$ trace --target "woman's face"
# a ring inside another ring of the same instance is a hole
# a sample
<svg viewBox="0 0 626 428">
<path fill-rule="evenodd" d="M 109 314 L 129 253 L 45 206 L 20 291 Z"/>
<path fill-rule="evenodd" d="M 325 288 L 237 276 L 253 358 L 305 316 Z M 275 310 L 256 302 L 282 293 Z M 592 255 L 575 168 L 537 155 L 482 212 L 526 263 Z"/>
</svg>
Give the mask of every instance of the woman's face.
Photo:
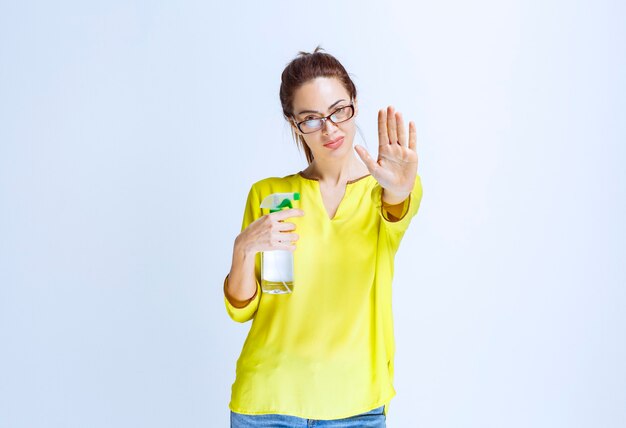
<svg viewBox="0 0 626 428">
<path fill-rule="evenodd" d="M 293 112 L 296 122 L 328 116 L 338 109 L 351 104 L 350 95 L 341 82 L 335 78 L 319 77 L 309 81 L 301 86 L 295 93 L 293 104 Z M 297 133 L 303 136 L 305 142 L 312 152 L 315 159 L 323 159 L 340 158 L 352 153 L 352 146 L 356 129 L 355 118 L 358 111 L 356 99 L 354 101 L 354 116 L 346 121 L 336 124 L 328 120 L 324 121 L 322 128 L 311 133 L 303 134 L 292 121 L 291 125 Z M 324 146 L 330 142 L 338 139 L 343 137 L 343 142 L 337 146 Z"/>
</svg>

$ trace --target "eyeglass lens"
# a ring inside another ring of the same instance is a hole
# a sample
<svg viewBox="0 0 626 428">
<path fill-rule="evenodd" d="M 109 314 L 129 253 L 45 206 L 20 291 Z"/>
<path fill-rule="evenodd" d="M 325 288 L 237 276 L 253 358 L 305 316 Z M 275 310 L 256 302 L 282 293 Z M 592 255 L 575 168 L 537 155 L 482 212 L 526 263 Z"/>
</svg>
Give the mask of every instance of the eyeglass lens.
<svg viewBox="0 0 626 428">
<path fill-rule="evenodd" d="M 351 118 L 353 110 L 351 106 L 347 106 L 337 109 L 330 117 L 331 121 L 335 123 L 339 123 L 347 120 Z M 313 119 L 307 120 L 301 123 L 300 124 L 301 131 L 305 133 L 313 132 L 317 130 L 322 128 L 323 124 L 322 117 L 317 119 Z"/>
</svg>

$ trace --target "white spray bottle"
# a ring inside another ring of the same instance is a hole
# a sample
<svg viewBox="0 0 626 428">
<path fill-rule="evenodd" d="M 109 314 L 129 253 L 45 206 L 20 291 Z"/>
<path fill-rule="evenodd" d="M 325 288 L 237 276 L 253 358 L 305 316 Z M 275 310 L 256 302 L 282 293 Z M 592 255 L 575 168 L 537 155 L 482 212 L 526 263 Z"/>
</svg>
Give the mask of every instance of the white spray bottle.
<svg viewBox="0 0 626 428">
<path fill-rule="evenodd" d="M 273 294 L 286 294 L 292 292 L 294 283 L 293 264 L 293 253 L 288 250 L 274 250 L 261 252 L 261 288 L 263 292 Z M 300 194 L 296 192 L 288 193 L 274 193 L 264 198 L 260 206 L 262 208 L 269 208 L 271 213 L 279 211 L 285 208 L 293 208 L 292 202 L 300 199 Z"/>
</svg>

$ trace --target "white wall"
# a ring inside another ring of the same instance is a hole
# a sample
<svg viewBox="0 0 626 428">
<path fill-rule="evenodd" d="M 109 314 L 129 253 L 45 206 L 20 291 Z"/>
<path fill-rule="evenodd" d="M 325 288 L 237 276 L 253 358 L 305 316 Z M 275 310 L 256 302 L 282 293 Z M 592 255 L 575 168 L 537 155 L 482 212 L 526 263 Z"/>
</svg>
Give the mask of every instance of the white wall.
<svg viewBox="0 0 626 428">
<path fill-rule="evenodd" d="M 396 335 L 396 391 L 388 417 L 388 427 L 623 427 L 626 423 L 625 269 L 625 214 L 625 5 L 616 1 L 553 1 L 406 2 L 251 2 L 247 5 L 203 2 L 1 2 L 0 11 L 0 427 L 228 427 L 228 404 L 236 360 L 250 325 L 230 321 L 222 302 L 222 281 L 230 266 L 233 240 L 238 233 L 246 194 L 252 182 L 267 176 L 282 176 L 305 168 L 307 160 L 295 148 L 281 115 L 278 93 L 281 69 L 301 50 L 312 51 L 318 43 L 343 62 L 358 86 L 361 112 L 358 120 L 372 155 L 376 154 L 376 110 L 391 104 L 417 123 L 419 168 L 424 188 L 423 202 L 397 254 L 394 299 Z"/>
</svg>

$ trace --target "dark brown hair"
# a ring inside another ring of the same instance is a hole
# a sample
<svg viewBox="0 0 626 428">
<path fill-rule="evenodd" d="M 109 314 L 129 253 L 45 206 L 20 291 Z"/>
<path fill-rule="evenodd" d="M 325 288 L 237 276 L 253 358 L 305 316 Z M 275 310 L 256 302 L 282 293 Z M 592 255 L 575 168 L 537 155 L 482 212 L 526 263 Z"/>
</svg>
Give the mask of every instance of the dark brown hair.
<svg viewBox="0 0 626 428">
<path fill-rule="evenodd" d="M 319 77 L 333 77 L 338 79 L 343 85 L 349 94 L 352 100 L 356 99 L 357 93 L 356 87 L 348 73 L 339 61 L 333 56 L 329 54 L 321 52 L 322 48 L 318 45 L 312 53 L 300 51 L 297 57 L 287 64 L 281 75 L 281 82 L 279 94 L 284 117 L 288 122 L 294 116 L 293 107 L 293 102 L 296 90 L 310 80 Z M 291 128 L 296 144 L 304 150 L 309 165 L 313 160 L 313 154 L 306 144 L 302 136 L 297 133 L 294 128 Z"/>
</svg>

